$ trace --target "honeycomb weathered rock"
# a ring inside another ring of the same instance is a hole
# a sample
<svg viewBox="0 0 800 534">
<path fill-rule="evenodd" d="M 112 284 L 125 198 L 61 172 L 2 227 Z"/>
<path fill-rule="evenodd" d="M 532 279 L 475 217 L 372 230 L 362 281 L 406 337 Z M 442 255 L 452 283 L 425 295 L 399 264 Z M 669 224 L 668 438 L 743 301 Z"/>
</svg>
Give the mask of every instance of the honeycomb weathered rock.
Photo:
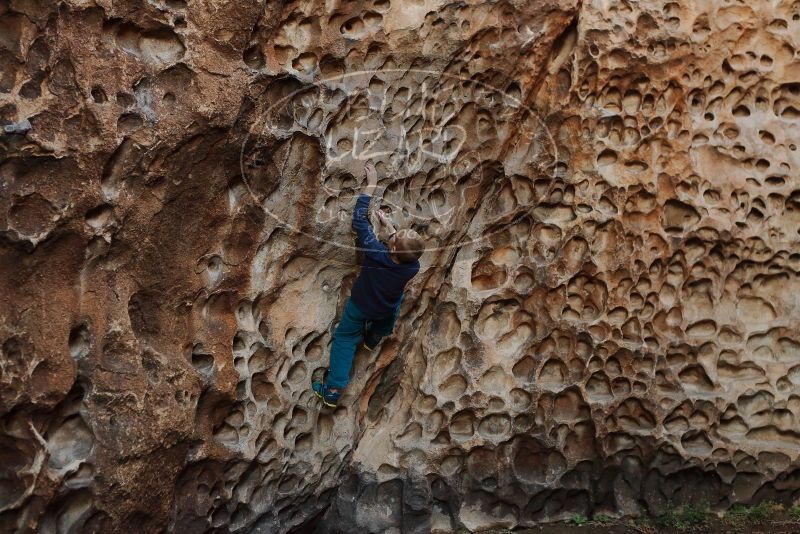
<svg viewBox="0 0 800 534">
<path fill-rule="evenodd" d="M 0 110 L 4 124 L 32 124 L 0 137 L 0 530 L 28 532 L 288 532 L 302 524 L 326 531 L 419 532 L 509 528 L 596 511 L 631 514 L 660 510 L 667 502 L 706 501 L 716 507 L 765 499 L 792 500 L 800 493 L 800 313 L 797 308 L 800 226 L 800 1 L 710 2 L 567 0 L 446 3 L 433 0 L 268 3 L 211 1 L 6 0 L 0 4 Z M 308 388 L 326 365 L 330 335 L 357 271 L 348 220 L 366 157 L 376 160 L 386 191 L 382 206 L 398 221 L 417 227 L 429 240 L 422 271 L 410 286 L 395 334 L 371 356 L 361 351 L 347 393 L 336 411 L 321 409 Z"/>
</svg>

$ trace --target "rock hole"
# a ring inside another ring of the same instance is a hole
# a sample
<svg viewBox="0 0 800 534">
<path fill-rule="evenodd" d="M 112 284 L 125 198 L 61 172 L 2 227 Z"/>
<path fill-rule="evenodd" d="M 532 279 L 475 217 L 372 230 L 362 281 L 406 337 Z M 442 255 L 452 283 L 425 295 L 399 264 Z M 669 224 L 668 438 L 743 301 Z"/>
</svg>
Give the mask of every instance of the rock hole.
<svg viewBox="0 0 800 534">
<path fill-rule="evenodd" d="M 459 374 L 454 374 L 439 386 L 439 390 L 442 397 L 446 400 L 455 400 L 461 397 L 467 388 L 467 381 Z"/>
<path fill-rule="evenodd" d="M 119 106 L 126 108 L 132 106 L 135 102 L 134 97 L 128 93 L 122 92 L 118 92 L 116 95 L 116 101 Z"/>
<path fill-rule="evenodd" d="M 95 230 L 100 229 L 107 225 L 113 217 L 113 207 L 107 204 L 103 204 L 88 211 L 85 217 L 86 223 Z"/>
<path fill-rule="evenodd" d="M 49 466 L 55 469 L 61 469 L 86 459 L 92 450 L 94 439 L 90 430 L 80 415 L 76 414 L 64 420 L 55 430 L 47 433 L 47 448 L 50 454 L 48 462 Z"/>
<path fill-rule="evenodd" d="M 89 353 L 91 346 L 91 335 L 88 328 L 84 323 L 73 328 L 70 333 L 68 343 L 71 356 L 76 360 L 85 357 Z"/>
<path fill-rule="evenodd" d="M 258 402 L 267 402 L 276 395 L 274 386 L 270 382 L 265 373 L 261 372 L 253 374 L 251 381 L 251 389 L 254 399 Z"/>
<path fill-rule="evenodd" d="M 191 362 L 194 368 L 201 374 L 206 377 L 210 376 L 212 374 L 214 367 L 214 360 L 213 356 L 202 351 L 202 345 L 198 344 L 193 349 L 191 356 Z"/>
<path fill-rule="evenodd" d="M 94 86 L 91 90 L 91 95 L 95 103 L 104 103 L 108 101 L 106 94 L 102 87 L 98 86 Z"/>
<path fill-rule="evenodd" d="M 616 163 L 618 157 L 616 152 L 610 149 L 604 149 L 597 157 L 597 161 L 598 165 L 603 166 L 607 166 Z"/>
<path fill-rule="evenodd" d="M 751 113 L 748 107 L 743 105 L 742 105 L 735 107 L 732 112 L 734 117 L 749 117 Z"/>
<path fill-rule="evenodd" d="M 117 122 L 117 130 L 124 135 L 129 134 L 140 128 L 143 124 L 143 119 L 138 113 L 127 113 L 120 116 Z"/>
<path fill-rule="evenodd" d="M 259 70 L 265 67 L 265 60 L 260 44 L 254 44 L 245 50 L 243 54 L 243 61 L 248 67 L 254 70 Z"/>
<path fill-rule="evenodd" d="M 364 29 L 364 24 L 362 20 L 358 17 L 354 17 L 349 19 L 342 24 L 340 28 L 340 32 L 346 37 L 351 38 L 357 37 L 357 35 L 362 33 Z"/>
<path fill-rule="evenodd" d="M 143 33 L 139 42 L 142 58 L 147 61 L 158 64 L 168 64 L 176 62 L 183 57 L 186 49 L 179 37 L 172 31 L 168 29 L 161 29 Z"/>
</svg>

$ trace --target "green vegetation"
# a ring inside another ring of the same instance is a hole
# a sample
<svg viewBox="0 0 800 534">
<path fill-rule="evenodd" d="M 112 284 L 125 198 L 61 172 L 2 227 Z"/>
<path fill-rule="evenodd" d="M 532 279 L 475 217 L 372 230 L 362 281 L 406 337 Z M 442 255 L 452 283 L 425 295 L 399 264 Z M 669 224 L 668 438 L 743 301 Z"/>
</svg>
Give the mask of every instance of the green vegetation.
<svg viewBox="0 0 800 534">
<path fill-rule="evenodd" d="M 611 517 L 607 515 L 600 513 L 602 514 L 597 514 L 593 516 L 592 520 L 595 522 L 603 524 L 608 524 L 614 521 L 614 518 Z"/>
<path fill-rule="evenodd" d="M 652 521 L 655 526 L 661 528 L 670 528 L 678 530 L 685 530 L 700 526 L 705 524 L 708 512 L 708 508 L 707 504 L 694 505 L 692 504 L 687 504 L 677 507 L 669 506 L 664 512 L 654 517 Z"/>
<path fill-rule="evenodd" d="M 770 501 L 765 501 L 760 504 L 752 506 L 748 506 L 737 504 L 731 507 L 726 513 L 723 520 L 725 523 L 735 527 L 742 527 L 759 524 L 764 522 L 771 518 L 775 513 L 780 511 L 782 507 Z"/>
<path fill-rule="evenodd" d="M 800 521 L 800 505 L 795 505 L 797 506 L 793 506 L 789 511 L 789 514 L 792 519 L 796 521 Z"/>
<path fill-rule="evenodd" d="M 574 514 L 569 518 L 569 523 L 580 526 L 588 523 L 589 519 L 585 516 L 581 514 Z"/>
<path fill-rule="evenodd" d="M 719 512 L 712 513 L 708 503 L 677 505 L 671 502 L 658 516 L 646 515 L 618 517 L 597 512 L 589 517 L 578 512 L 569 516 L 565 523 L 571 527 L 589 527 L 587 528 L 564 528 L 564 532 L 579 534 L 583 532 L 596 533 L 623 532 L 629 533 L 651 534 L 684 532 L 688 534 L 704 532 L 724 533 L 773 532 L 777 534 L 800 533 L 796 528 L 800 520 L 800 502 L 790 508 L 769 500 L 756 505 L 735 505 L 723 514 Z"/>
</svg>

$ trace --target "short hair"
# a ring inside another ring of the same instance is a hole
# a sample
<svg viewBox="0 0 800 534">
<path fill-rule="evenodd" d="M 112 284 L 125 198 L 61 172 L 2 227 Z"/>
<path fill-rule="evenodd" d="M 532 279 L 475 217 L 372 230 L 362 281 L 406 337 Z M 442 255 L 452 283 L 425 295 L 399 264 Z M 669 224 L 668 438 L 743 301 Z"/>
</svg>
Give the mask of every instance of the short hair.
<svg viewBox="0 0 800 534">
<path fill-rule="evenodd" d="M 424 242 L 422 238 L 416 231 L 409 229 L 404 229 L 396 232 L 395 237 L 395 256 L 403 263 L 412 263 L 420 258 L 424 250 Z"/>
</svg>

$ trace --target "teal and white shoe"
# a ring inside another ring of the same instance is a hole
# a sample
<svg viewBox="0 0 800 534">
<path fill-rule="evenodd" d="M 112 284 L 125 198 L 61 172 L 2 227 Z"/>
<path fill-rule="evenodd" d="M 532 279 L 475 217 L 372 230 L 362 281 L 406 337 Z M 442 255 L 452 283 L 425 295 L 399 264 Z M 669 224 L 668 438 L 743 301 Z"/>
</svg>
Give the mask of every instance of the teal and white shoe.
<svg viewBox="0 0 800 534">
<path fill-rule="evenodd" d="M 333 408 L 337 407 L 337 404 L 341 394 L 341 391 L 332 391 L 328 385 L 319 381 L 314 381 L 312 384 L 312 389 L 317 396 L 322 399 L 324 405 Z"/>
</svg>

